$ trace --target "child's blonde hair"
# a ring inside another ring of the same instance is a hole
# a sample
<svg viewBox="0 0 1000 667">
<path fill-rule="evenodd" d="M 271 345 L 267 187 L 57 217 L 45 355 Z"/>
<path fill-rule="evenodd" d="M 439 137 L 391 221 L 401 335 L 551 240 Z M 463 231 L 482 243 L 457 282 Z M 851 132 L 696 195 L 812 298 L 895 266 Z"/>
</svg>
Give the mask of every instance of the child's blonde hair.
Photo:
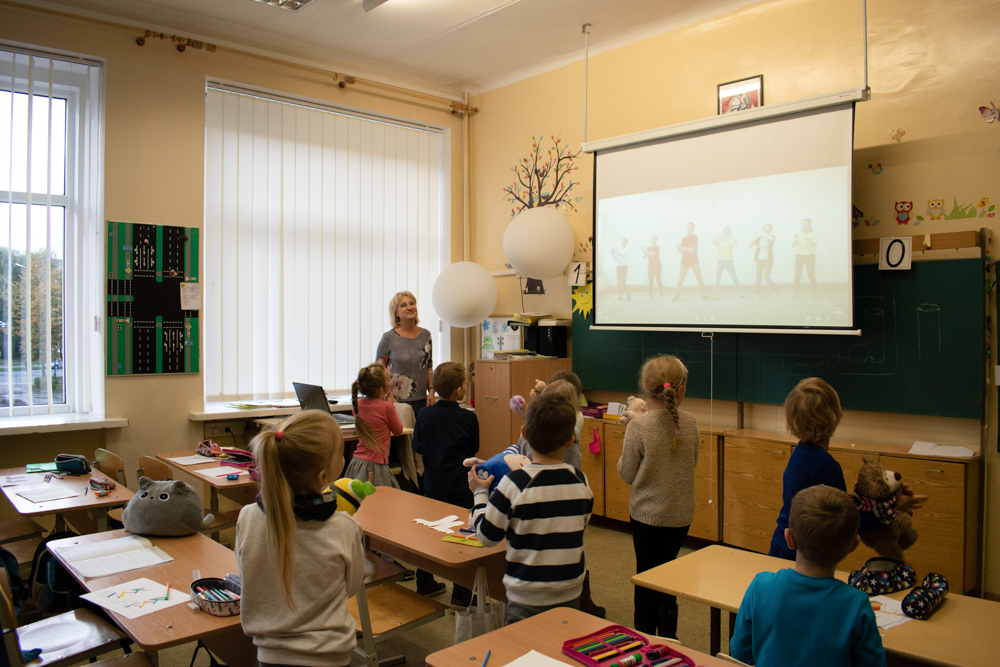
<svg viewBox="0 0 1000 667">
<path fill-rule="evenodd" d="M 667 355 L 663 355 L 647 360 L 640 372 L 640 387 L 648 398 L 662 400 L 673 417 L 675 434 L 679 434 L 679 418 L 676 405 L 678 393 L 686 385 L 688 370 L 678 357 Z M 673 447 L 678 446 L 677 440 L 674 438 Z"/>
<path fill-rule="evenodd" d="M 359 371 L 358 378 L 352 383 L 352 404 L 355 417 L 355 425 L 360 440 L 370 449 L 380 455 L 385 455 L 388 450 L 388 443 L 383 443 L 373 429 L 360 416 L 358 400 L 359 393 L 369 398 L 381 398 L 388 384 L 389 375 L 385 367 L 378 363 L 373 363 L 364 367 Z"/>
<path fill-rule="evenodd" d="M 286 602 L 295 609 L 290 590 L 293 565 L 292 545 L 294 541 L 296 530 L 293 502 L 295 495 L 309 489 L 319 472 L 329 467 L 333 459 L 339 459 L 343 468 L 343 439 L 340 427 L 330 414 L 315 410 L 310 410 L 292 415 L 283 421 L 272 431 L 263 431 L 254 438 L 250 447 L 258 466 L 261 499 L 266 515 L 269 545 Z"/>
<path fill-rule="evenodd" d="M 580 410 L 579 394 L 571 383 L 565 380 L 556 380 L 545 387 L 541 395 L 557 395 L 563 397 L 573 406 L 575 410 Z"/>
<path fill-rule="evenodd" d="M 860 518 L 857 506 L 845 492 L 826 485 L 815 485 L 799 491 L 792 500 L 789 518 L 789 527 L 797 549 L 808 560 L 824 567 L 834 567 L 851 552 L 859 528 Z"/>
<path fill-rule="evenodd" d="M 789 431 L 803 442 L 816 444 L 828 441 L 834 433 L 843 415 L 837 393 L 827 382 L 817 377 L 802 379 L 789 394 L 785 402 L 786 423 Z"/>
<path fill-rule="evenodd" d="M 563 371 L 558 371 L 552 375 L 549 381 L 551 383 L 561 380 L 570 383 L 575 389 L 578 395 L 575 401 L 575 405 L 578 407 L 582 407 L 581 402 L 581 398 L 583 394 L 583 388 L 581 380 L 574 372 L 567 370 L 561 370 Z"/>
</svg>

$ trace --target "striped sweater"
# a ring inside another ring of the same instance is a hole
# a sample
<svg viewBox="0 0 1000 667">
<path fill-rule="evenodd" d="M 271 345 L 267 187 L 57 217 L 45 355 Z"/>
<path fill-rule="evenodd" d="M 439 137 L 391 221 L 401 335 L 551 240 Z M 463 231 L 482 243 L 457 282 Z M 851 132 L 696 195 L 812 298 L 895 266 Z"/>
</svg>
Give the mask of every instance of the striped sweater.
<svg viewBox="0 0 1000 667">
<path fill-rule="evenodd" d="M 531 464 L 519 470 L 512 471 L 500 481 L 491 496 L 485 488 L 475 491 L 474 522 L 478 539 L 486 546 L 493 546 L 507 538 L 505 574 L 503 580 L 509 601 L 530 606 L 550 606 L 570 601 L 580 596 L 586 567 L 583 534 L 593 508 L 593 495 L 583 473 L 566 464 L 554 465 Z"/>
</svg>

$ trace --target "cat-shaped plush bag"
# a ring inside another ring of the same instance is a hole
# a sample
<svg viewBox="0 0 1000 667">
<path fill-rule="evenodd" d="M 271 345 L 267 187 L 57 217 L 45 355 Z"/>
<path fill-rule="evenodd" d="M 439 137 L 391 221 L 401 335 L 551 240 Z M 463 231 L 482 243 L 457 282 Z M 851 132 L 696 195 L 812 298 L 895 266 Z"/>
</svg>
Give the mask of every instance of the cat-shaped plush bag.
<svg viewBox="0 0 1000 667">
<path fill-rule="evenodd" d="M 124 510 L 122 520 L 126 529 L 137 534 L 159 536 L 181 536 L 191 534 L 209 528 L 215 520 L 212 514 L 205 515 L 202 502 L 196 490 L 185 482 L 173 480 L 154 481 L 142 475 L 139 480 L 139 491 L 129 502 Z"/>
</svg>

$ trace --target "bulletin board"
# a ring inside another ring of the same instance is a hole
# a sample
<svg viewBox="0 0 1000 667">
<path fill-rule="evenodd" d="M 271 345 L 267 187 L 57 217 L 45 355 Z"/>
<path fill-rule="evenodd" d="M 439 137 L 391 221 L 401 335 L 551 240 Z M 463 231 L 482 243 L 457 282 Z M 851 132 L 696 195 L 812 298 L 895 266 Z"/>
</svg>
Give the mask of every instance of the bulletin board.
<svg viewBox="0 0 1000 667">
<path fill-rule="evenodd" d="M 200 348 L 199 312 L 201 307 L 199 272 L 200 232 L 199 228 L 107 221 L 107 376 L 114 376 L 199 372 Z"/>
</svg>

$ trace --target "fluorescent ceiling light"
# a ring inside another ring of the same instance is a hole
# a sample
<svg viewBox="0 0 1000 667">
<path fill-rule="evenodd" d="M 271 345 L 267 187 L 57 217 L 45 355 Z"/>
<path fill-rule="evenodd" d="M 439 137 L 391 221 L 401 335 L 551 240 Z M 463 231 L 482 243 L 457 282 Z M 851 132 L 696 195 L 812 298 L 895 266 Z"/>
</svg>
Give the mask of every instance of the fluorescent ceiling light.
<svg viewBox="0 0 1000 667">
<path fill-rule="evenodd" d="M 307 5 L 312 3 L 314 0 L 253 0 L 253 1 L 275 7 L 292 11 L 298 11 Z"/>
<path fill-rule="evenodd" d="M 363 0 L 363 11 L 368 12 L 386 2 L 388 0 Z"/>
</svg>

